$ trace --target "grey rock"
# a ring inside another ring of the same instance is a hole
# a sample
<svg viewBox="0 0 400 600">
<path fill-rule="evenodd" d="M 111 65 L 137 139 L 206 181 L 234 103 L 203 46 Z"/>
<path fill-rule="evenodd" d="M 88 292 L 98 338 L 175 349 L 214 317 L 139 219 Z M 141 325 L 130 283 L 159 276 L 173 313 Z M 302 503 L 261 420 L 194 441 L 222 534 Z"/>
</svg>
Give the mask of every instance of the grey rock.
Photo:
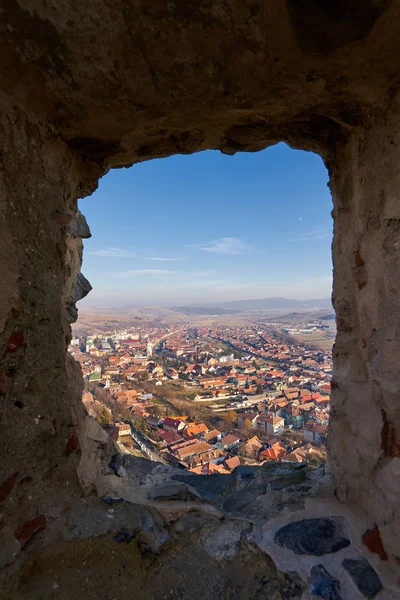
<svg viewBox="0 0 400 600">
<path fill-rule="evenodd" d="M 73 288 L 71 293 L 72 301 L 75 303 L 84 298 L 92 289 L 90 282 L 86 279 L 82 273 L 79 273 L 73 285 Z"/>
<path fill-rule="evenodd" d="M 311 576 L 309 589 L 312 599 L 335 600 L 343 600 L 340 591 L 340 585 L 339 581 L 332 577 L 326 569 L 321 565 L 316 565 L 311 570 Z"/>
<path fill-rule="evenodd" d="M 147 498 L 150 500 L 175 501 L 201 501 L 201 496 L 194 488 L 182 482 L 172 481 L 167 481 L 167 482 L 157 485 L 150 489 L 147 494 Z"/>
<path fill-rule="evenodd" d="M 122 466 L 121 466 L 115 470 L 116 475 L 119 477 L 126 477 L 127 475 L 126 469 Z"/>
<path fill-rule="evenodd" d="M 281 528 L 275 533 L 274 540 L 278 545 L 292 551 L 296 554 L 301 555 L 307 554 L 317 556 L 323 556 L 323 555 L 336 552 L 350 545 L 350 541 L 342 535 L 343 523 L 343 519 L 338 517 L 307 519 L 290 523 Z"/>
<path fill-rule="evenodd" d="M 342 563 L 343 568 L 348 572 L 360 591 L 368 600 L 372 600 L 383 588 L 380 580 L 377 574 L 366 558 L 361 557 L 354 559 L 344 559 Z"/>
<path fill-rule="evenodd" d="M 154 472 L 155 470 L 161 463 L 157 463 L 146 458 L 138 457 L 131 455 L 124 455 L 123 460 L 121 456 L 122 463 L 127 472 L 129 478 L 131 482 L 140 485 L 150 482 L 147 476 Z"/>
<path fill-rule="evenodd" d="M 213 525 L 204 528 L 201 532 L 199 539 L 200 545 L 210 558 L 220 561 L 234 558 L 238 552 L 242 536 L 245 531 L 248 532 L 251 527 L 249 524 L 238 521 L 227 521 L 218 526 Z"/>
<path fill-rule="evenodd" d="M 91 234 L 90 229 L 87 223 L 86 219 L 82 213 L 78 211 L 76 215 L 68 224 L 67 229 L 67 233 L 72 236 L 76 237 L 85 238 L 90 238 Z"/>
<path fill-rule="evenodd" d="M 97 421 L 97 420 L 89 415 L 88 414 L 85 418 L 86 433 L 88 437 L 92 440 L 105 444 L 108 440 L 108 435 Z"/>
</svg>

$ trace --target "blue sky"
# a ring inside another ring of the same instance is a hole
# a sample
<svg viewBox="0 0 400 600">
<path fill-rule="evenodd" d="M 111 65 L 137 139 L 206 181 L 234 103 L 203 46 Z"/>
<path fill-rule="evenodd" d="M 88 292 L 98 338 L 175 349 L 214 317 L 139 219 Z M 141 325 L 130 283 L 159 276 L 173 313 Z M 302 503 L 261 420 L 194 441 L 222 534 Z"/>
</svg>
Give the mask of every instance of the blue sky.
<svg viewBox="0 0 400 600">
<path fill-rule="evenodd" d="M 83 272 L 95 288 L 80 305 L 117 306 L 137 304 L 173 304 L 221 301 L 279 296 L 302 299 L 329 297 L 331 290 L 332 199 L 327 185 L 328 175 L 320 157 L 311 153 L 293 150 L 284 144 L 279 144 L 263 151 L 226 156 L 217 151 L 207 151 L 187 156 L 179 155 L 138 164 L 128 169 L 112 170 L 100 180 L 98 189 L 92 196 L 79 200 L 79 207 L 86 217 L 92 232 L 92 238 L 84 241 Z"/>
</svg>

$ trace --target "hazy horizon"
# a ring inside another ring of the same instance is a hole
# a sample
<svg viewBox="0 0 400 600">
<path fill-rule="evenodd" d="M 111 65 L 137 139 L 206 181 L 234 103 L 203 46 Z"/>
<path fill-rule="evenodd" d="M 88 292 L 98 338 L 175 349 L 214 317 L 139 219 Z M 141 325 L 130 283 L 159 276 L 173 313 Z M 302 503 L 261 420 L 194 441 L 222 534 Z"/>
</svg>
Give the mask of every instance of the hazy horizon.
<svg viewBox="0 0 400 600">
<path fill-rule="evenodd" d="M 119 308 L 140 307 L 144 306 L 161 307 L 192 306 L 210 306 L 227 303 L 234 301 L 229 299 L 225 300 L 217 300 L 186 302 L 180 302 L 179 300 L 175 302 L 163 302 L 150 301 L 145 303 L 131 302 L 126 302 L 123 304 L 110 305 L 112 304 L 103 304 L 94 302 L 90 302 L 90 296 L 79 302 L 79 308 L 89 309 L 90 307 Z M 235 301 L 246 301 L 272 299 L 292 300 L 301 302 L 303 301 L 318 300 L 323 301 L 330 300 L 330 294 L 327 296 L 300 298 L 286 296 L 250 297 L 237 298 Z"/>
</svg>

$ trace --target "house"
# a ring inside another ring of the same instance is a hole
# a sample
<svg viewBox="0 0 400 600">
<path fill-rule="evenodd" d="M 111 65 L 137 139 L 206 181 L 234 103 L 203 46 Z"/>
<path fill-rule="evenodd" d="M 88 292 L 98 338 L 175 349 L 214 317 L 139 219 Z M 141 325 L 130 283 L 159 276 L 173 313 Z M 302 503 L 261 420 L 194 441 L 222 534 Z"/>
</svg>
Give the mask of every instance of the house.
<svg viewBox="0 0 400 600">
<path fill-rule="evenodd" d="M 224 363 L 229 362 L 233 360 L 234 360 L 234 354 L 232 353 L 229 355 L 220 356 L 219 361 L 220 363 Z"/>
<path fill-rule="evenodd" d="M 284 430 L 284 418 L 282 417 L 271 416 L 267 413 L 261 413 L 257 419 L 257 428 L 260 432 L 264 433 L 268 436 L 274 436 L 282 434 Z"/>
<path fill-rule="evenodd" d="M 222 438 L 221 439 L 221 443 L 223 447 L 224 448 L 230 450 L 237 446 L 241 439 L 231 434 L 229 434 Z"/>
<path fill-rule="evenodd" d="M 281 462 L 303 463 L 306 459 L 306 455 L 305 451 L 300 448 L 296 448 L 296 449 L 289 453 L 285 455 L 281 458 Z"/>
<path fill-rule="evenodd" d="M 175 433 L 178 433 L 182 431 L 185 427 L 185 423 L 179 419 L 175 419 L 168 417 L 163 420 L 161 427 L 166 431 L 171 431 Z"/>
<path fill-rule="evenodd" d="M 160 366 L 160 365 L 156 365 L 151 372 L 151 374 L 153 378 L 160 377 L 162 376 L 164 372 L 163 367 Z"/>
<path fill-rule="evenodd" d="M 240 458 L 237 456 L 235 456 L 226 460 L 225 459 L 225 464 L 227 467 L 229 471 L 233 471 L 236 467 L 240 466 Z"/>
<path fill-rule="evenodd" d="M 327 425 L 321 425 L 310 422 L 304 426 L 304 441 L 314 443 L 324 443 L 328 427 Z"/>
<path fill-rule="evenodd" d="M 158 435 L 160 439 L 168 445 L 168 446 L 176 443 L 182 440 L 182 437 L 178 434 L 171 431 L 160 431 Z"/>
<path fill-rule="evenodd" d="M 214 429 L 205 433 L 204 432 L 203 438 L 206 442 L 210 443 L 214 443 L 221 440 L 221 435 L 222 435 L 220 431 L 216 429 Z"/>
<path fill-rule="evenodd" d="M 299 398 L 301 391 L 299 388 L 294 388 L 285 388 L 283 391 L 286 400 L 291 401 L 296 399 Z"/>
<path fill-rule="evenodd" d="M 282 400 L 277 400 L 269 403 L 268 408 L 268 412 L 272 414 L 274 416 L 281 417 L 285 418 L 285 409 L 289 406 L 288 402 L 284 399 Z"/>
<path fill-rule="evenodd" d="M 258 413 L 256 412 L 246 412 L 244 413 L 239 413 L 238 416 L 238 428 L 241 429 L 251 429 L 256 430 L 257 428 L 257 421 Z"/>
<path fill-rule="evenodd" d="M 252 458 L 257 458 L 259 453 L 263 446 L 262 443 L 256 435 L 245 442 L 241 447 L 240 453 L 244 456 Z"/>
<path fill-rule="evenodd" d="M 190 472 L 195 473 L 201 475 L 208 475 L 216 473 L 223 474 L 229 474 L 229 470 L 225 469 L 222 465 L 217 465 L 211 462 L 206 463 L 190 469 L 189 470 Z"/>
<path fill-rule="evenodd" d="M 130 425 L 122 422 L 116 422 L 115 425 L 118 430 L 118 438 L 120 438 L 124 436 L 127 436 L 131 434 L 131 429 Z"/>
<path fill-rule="evenodd" d="M 166 374 L 169 379 L 176 380 L 179 378 L 179 375 L 177 370 L 172 367 L 167 369 Z"/>
<path fill-rule="evenodd" d="M 295 429 L 298 429 L 304 426 L 305 421 L 305 417 L 304 412 L 301 411 L 299 407 L 292 404 L 285 409 L 285 423 L 287 426 L 291 426 Z"/>
<path fill-rule="evenodd" d="M 259 458 L 262 460 L 279 460 L 280 458 L 286 454 L 286 450 L 279 442 L 268 448 L 266 449 L 261 452 L 260 451 Z"/>
<path fill-rule="evenodd" d="M 226 378 L 224 377 L 217 377 L 211 379 L 205 380 L 201 380 L 201 383 L 202 387 L 206 388 L 215 387 L 223 387 L 225 386 Z"/>
<path fill-rule="evenodd" d="M 328 396 L 319 396 L 319 397 L 315 399 L 315 401 L 318 405 L 321 408 L 325 408 L 329 406 L 330 404 L 330 397 Z"/>
<path fill-rule="evenodd" d="M 190 464 L 191 467 L 206 463 L 211 461 L 215 464 L 218 464 L 224 461 L 225 456 L 224 452 L 219 448 L 213 448 L 209 450 L 195 454 L 185 460 Z"/>
<path fill-rule="evenodd" d="M 196 454 L 201 454 L 210 450 L 212 450 L 212 446 L 206 442 L 197 442 L 192 444 L 178 448 L 175 452 L 177 456 L 180 460 L 187 459 L 192 456 Z"/>
<path fill-rule="evenodd" d="M 198 423 L 188 427 L 184 430 L 184 435 L 189 438 L 191 437 L 195 437 L 205 433 L 208 431 L 208 427 L 203 423 Z"/>
<path fill-rule="evenodd" d="M 158 429 L 162 423 L 163 421 L 163 419 L 154 415 L 148 415 L 150 416 L 146 417 L 146 424 L 155 429 Z"/>
<path fill-rule="evenodd" d="M 331 385 L 328 381 L 328 383 L 323 383 L 319 385 L 319 389 L 325 394 L 330 394 L 331 389 Z"/>
</svg>

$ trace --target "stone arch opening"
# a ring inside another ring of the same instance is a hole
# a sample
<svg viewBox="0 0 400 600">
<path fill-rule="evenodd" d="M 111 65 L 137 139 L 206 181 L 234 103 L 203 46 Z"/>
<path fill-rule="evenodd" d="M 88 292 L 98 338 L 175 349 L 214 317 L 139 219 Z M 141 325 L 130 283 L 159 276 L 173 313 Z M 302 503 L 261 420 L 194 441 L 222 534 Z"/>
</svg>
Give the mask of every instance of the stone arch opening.
<svg viewBox="0 0 400 600">
<path fill-rule="evenodd" d="M 132 411 L 165 409 L 160 415 L 185 414 L 200 421 L 205 418 L 209 428 L 237 434 L 237 421 L 227 424 L 223 406 L 230 403 L 226 390 L 211 392 L 219 395 L 220 413 L 207 410 L 206 404 L 180 401 L 181 410 L 170 401 L 146 409 L 137 403 L 129 409 L 122 401 L 125 388 L 140 389 L 144 387 L 158 399 L 170 396 L 178 383 L 166 376 L 166 368 L 175 368 L 199 358 L 165 356 L 167 352 L 155 354 L 165 369 L 157 379 L 141 360 L 145 351 L 127 347 L 130 358 L 129 368 L 118 369 L 118 356 L 123 352 L 115 335 L 128 328 L 144 337 L 146 325 L 154 340 L 162 336 L 163 328 L 175 323 L 179 333 L 203 325 L 228 327 L 234 306 L 221 308 L 223 302 L 287 296 L 303 300 L 322 299 L 307 307 L 295 302 L 289 311 L 284 305 L 253 312 L 236 308 L 236 319 L 249 326 L 262 325 L 276 336 L 275 343 L 287 335 L 281 328 L 275 329 L 268 324 L 276 314 L 285 326 L 283 315 L 294 311 L 302 314 L 297 321 L 309 321 L 333 312 L 329 299 L 331 294 L 331 244 L 330 193 L 326 186 L 327 173 L 315 154 L 297 152 L 282 144 L 259 153 L 238 153 L 234 158 L 214 152 L 185 156 L 137 165 L 128 170 L 111 172 L 100 183 L 100 189 L 89 198 L 79 201 L 80 208 L 87 218 L 93 235 L 85 244 L 83 271 L 95 288 L 84 302 L 89 309 L 73 328 L 74 334 L 100 335 L 108 348 L 105 330 L 116 344 L 99 357 L 77 351 L 76 355 L 83 366 L 86 378 L 85 387 L 117 415 L 146 426 Z M 320 334 L 303 337 L 293 323 L 293 347 L 299 348 L 303 340 L 305 347 L 322 350 L 317 360 L 323 362 L 323 350 L 331 350 L 334 337 Z M 180 371 L 178 397 L 205 393 L 199 376 L 192 382 Z M 317 445 L 325 437 L 322 431 L 328 420 L 327 405 L 321 402 L 318 412 L 320 419 Z M 294 420 L 296 447 L 304 433 L 301 423 L 306 419 L 303 412 Z M 85 402 L 99 419 L 101 405 L 87 393 Z M 207 304 L 216 305 L 222 317 L 210 319 Z M 253 432 L 265 441 L 272 436 L 259 427 Z M 308 391 L 311 401 L 306 408 L 310 410 L 313 403 L 310 394 L 321 395 L 314 383 Z M 272 383 L 269 395 L 278 395 L 283 383 L 276 386 Z M 329 380 L 329 374 L 318 374 L 321 385 Z M 98 373 L 87 374 L 101 365 L 103 380 Z M 116 322 L 115 327 L 100 324 L 99 320 Z M 269 367 L 279 366 L 270 354 Z M 157 433 L 150 427 L 150 438 L 158 439 Z M 301 377 L 314 373 L 306 369 Z M 291 430 L 285 427 L 289 443 Z M 149 328 L 160 328 L 158 335 Z M 110 309 L 92 308 L 93 304 Z M 90 326 L 87 317 L 97 323 Z M 196 318 L 191 306 L 199 312 Z M 88 383 L 88 377 L 99 381 Z M 316 247 L 320 258 L 317 266 Z M 100 216 L 108 214 L 106 221 Z"/>
</svg>

